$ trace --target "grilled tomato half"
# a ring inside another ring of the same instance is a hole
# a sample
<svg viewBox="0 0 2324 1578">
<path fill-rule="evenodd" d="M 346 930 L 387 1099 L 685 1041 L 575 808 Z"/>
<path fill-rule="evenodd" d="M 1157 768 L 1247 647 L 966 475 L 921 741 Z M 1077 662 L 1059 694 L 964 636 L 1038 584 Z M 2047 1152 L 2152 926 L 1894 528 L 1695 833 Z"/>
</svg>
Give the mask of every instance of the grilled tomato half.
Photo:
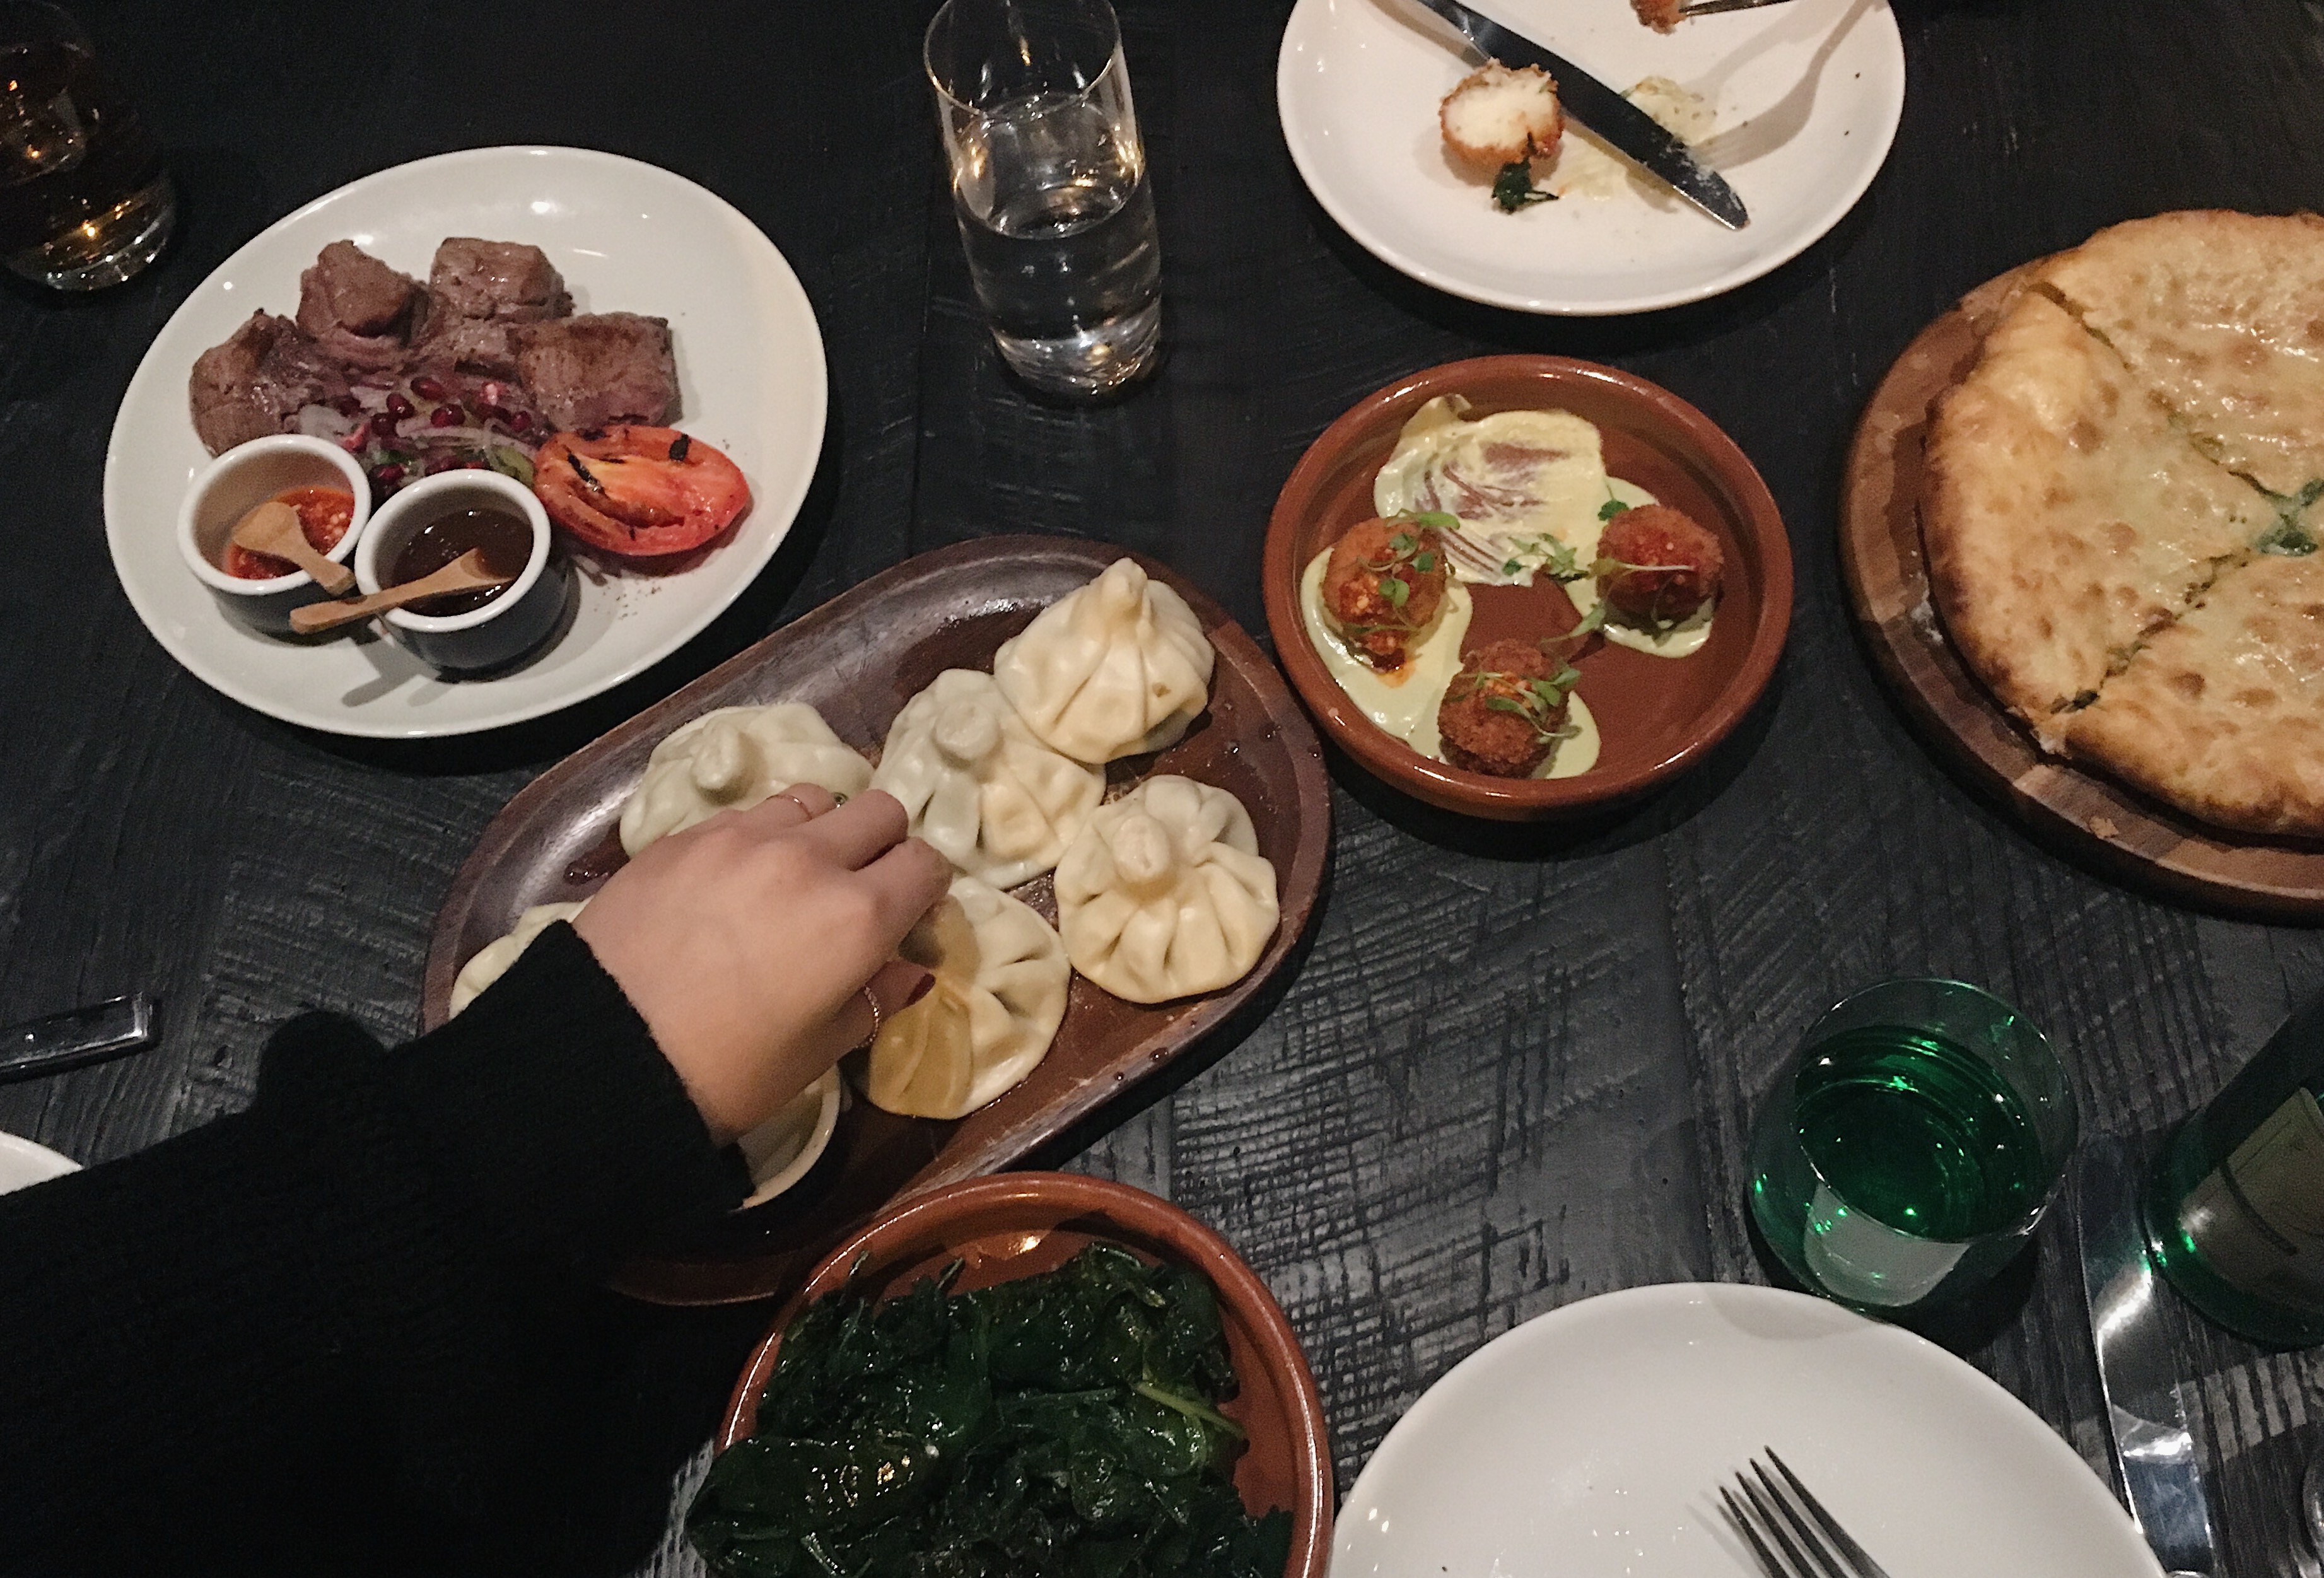
<svg viewBox="0 0 2324 1578">
<path fill-rule="evenodd" d="M 552 521 L 586 542 L 618 556 L 646 558 L 685 552 L 712 540 L 749 508 L 751 493 L 742 472 L 717 448 L 673 429 L 646 426 L 619 426 L 553 435 L 535 458 L 534 489 Z"/>
</svg>

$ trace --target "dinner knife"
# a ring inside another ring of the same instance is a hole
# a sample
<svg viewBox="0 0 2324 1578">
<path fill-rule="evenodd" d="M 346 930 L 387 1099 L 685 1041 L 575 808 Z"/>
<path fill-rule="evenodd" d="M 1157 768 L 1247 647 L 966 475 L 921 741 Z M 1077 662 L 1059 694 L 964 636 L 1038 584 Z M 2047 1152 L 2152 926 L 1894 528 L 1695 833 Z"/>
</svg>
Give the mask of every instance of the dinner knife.
<svg viewBox="0 0 2324 1578">
<path fill-rule="evenodd" d="M 142 992 L 0 1029 L 0 1083 L 60 1072 L 126 1054 L 150 1044 L 152 1038 L 152 1002 Z"/>
<path fill-rule="evenodd" d="M 2207 1578 L 2217 1572 L 2214 1542 L 2196 1444 L 2188 1427 L 2174 1358 L 2157 1302 L 2159 1284 L 2149 1261 L 2135 1204 L 2138 1182 L 2127 1141 L 2102 1136 L 2083 1143 L 2073 1204 L 2088 1305 L 2118 1487 L 2143 1534 L 2172 1578 Z"/>
<path fill-rule="evenodd" d="M 1720 175 L 1702 165 L 1687 144 L 1619 93 L 1558 55 L 1454 0 L 1419 0 L 1420 4 L 1451 23 L 1484 56 L 1512 67 L 1538 66 L 1553 78 L 1563 112 L 1722 225 L 1738 231 L 1750 222 L 1745 205 Z"/>
</svg>

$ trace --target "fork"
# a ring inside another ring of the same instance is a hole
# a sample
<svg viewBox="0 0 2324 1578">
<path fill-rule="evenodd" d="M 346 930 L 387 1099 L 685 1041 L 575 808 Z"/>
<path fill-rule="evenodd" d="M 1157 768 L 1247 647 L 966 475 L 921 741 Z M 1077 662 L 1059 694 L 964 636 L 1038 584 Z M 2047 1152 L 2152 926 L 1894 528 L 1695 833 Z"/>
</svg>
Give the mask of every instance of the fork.
<svg viewBox="0 0 2324 1578">
<path fill-rule="evenodd" d="M 1690 0 L 1679 7 L 1676 14 L 1682 20 L 1704 15 L 1751 9 L 1783 3 L 1786 0 Z"/>
<path fill-rule="evenodd" d="M 1741 1501 L 1723 1485 L 1718 1490 L 1729 1517 L 1751 1546 L 1766 1578 L 1889 1578 L 1886 1572 L 1840 1526 L 1769 1445 L 1762 1450 L 1782 1478 L 1781 1486 L 1755 1458 L 1749 1463 L 1749 1474 L 1738 1473 Z"/>
</svg>

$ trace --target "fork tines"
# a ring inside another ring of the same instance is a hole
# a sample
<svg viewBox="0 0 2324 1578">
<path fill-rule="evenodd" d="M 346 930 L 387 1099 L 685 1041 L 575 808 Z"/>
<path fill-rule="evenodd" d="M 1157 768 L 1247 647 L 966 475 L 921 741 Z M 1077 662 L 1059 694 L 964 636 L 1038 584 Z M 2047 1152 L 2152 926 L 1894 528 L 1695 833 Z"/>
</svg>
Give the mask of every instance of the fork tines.
<svg viewBox="0 0 2324 1578">
<path fill-rule="evenodd" d="M 1780 1484 L 1755 1457 L 1737 1480 L 1742 1497 L 1721 1486 L 1719 1492 L 1729 1518 L 1747 1540 L 1768 1578 L 1888 1578 L 1885 1571 L 1840 1526 L 1770 1446 L 1763 1449 L 1781 1479 Z"/>
</svg>

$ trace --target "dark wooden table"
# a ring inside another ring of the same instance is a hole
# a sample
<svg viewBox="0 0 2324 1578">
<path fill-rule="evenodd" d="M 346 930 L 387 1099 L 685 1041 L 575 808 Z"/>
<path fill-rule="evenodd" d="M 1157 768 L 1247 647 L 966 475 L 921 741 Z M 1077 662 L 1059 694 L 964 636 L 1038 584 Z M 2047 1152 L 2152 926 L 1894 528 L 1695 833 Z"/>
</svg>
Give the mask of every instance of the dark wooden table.
<svg viewBox="0 0 2324 1578">
<path fill-rule="evenodd" d="M 1448 822 L 1337 762 L 1333 885 L 1298 978 L 1259 1029 L 1068 1161 L 1168 1195 L 1224 1232 L 1271 1283 L 1308 1347 L 1329 1407 L 1342 1490 L 1391 1422 L 1451 1363 L 1520 1320 L 1592 1293 L 1667 1279 L 1766 1279 L 1740 1213 L 1745 1124 L 1772 1066 L 1828 1001 L 1885 974 L 1959 974 L 2010 997 L 2048 1029 L 2078 1075 L 2089 1131 L 2149 1133 L 2202 1102 L 2324 974 L 2318 938 L 2159 904 L 2062 863 L 1938 766 L 1877 683 L 1852 635 L 1832 547 L 1841 458 L 1859 404 L 1911 334 L 1969 285 L 2113 221 L 2177 206 L 2324 207 L 2324 9 L 2308 0 L 1899 0 L 1912 86 L 1895 153 L 1858 209 L 1792 265 L 1713 303 L 1622 321 L 1540 320 L 1470 306 L 1409 283 L 1354 248 L 1304 192 L 1277 129 L 1272 78 L 1286 0 L 1127 1 L 1124 27 L 1166 235 L 1170 362 L 1152 383 L 1105 410 L 1045 409 L 1001 374 L 969 298 L 917 57 L 930 0 L 847 5 L 205 6 L 87 2 L 81 13 L 166 143 L 187 200 L 183 236 L 146 278 L 87 302 L 0 294 L 0 1022 L 143 987 L 163 999 L 162 1046 L 136 1059 L 0 1090 L 0 1124 L 96 1163 L 244 1104 L 267 1030 L 302 1006 L 340 1009 L 391 1038 L 411 1029 L 429 918 L 477 831 L 532 773 L 774 626 L 909 553 L 982 533 L 1033 529 L 1112 539 L 1172 561 L 1262 632 L 1256 570 L 1268 507 L 1299 452 L 1346 404 L 1407 370 L 1484 351 L 1542 350 L 1610 361 L 1668 385 L 1720 422 L 1760 466 L 1787 517 L 1801 578 L 1792 643 L 1771 696 L 1715 760 L 1660 798 L 1606 823 L 1544 835 Z M 238 708 L 179 670 L 137 624 L 108 568 L 98 489 L 111 414 L 143 348 L 177 303 L 232 249 L 294 206 L 369 171 L 453 148 L 534 140 L 608 148 L 670 167 L 735 201 L 793 261 L 819 313 L 833 370 L 832 441 L 793 539 L 732 613 L 676 659 L 600 702 L 495 737 L 392 748 L 306 734 Z M 695 1571 L 662 1520 L 764 1311 L 633 1313 L 604 1483 L 576 1498 L 572 1571 Z M 2230 1573 L 2292 1571 L 2292 1507 L 2321 1398 L 2308 1363 L 2185 1328 Z M 2053 1218 L 2024 1277 L 1957 1346 L 2101 1463 L 2100 1412 L 2067 1224 Z"/>
</svg>

